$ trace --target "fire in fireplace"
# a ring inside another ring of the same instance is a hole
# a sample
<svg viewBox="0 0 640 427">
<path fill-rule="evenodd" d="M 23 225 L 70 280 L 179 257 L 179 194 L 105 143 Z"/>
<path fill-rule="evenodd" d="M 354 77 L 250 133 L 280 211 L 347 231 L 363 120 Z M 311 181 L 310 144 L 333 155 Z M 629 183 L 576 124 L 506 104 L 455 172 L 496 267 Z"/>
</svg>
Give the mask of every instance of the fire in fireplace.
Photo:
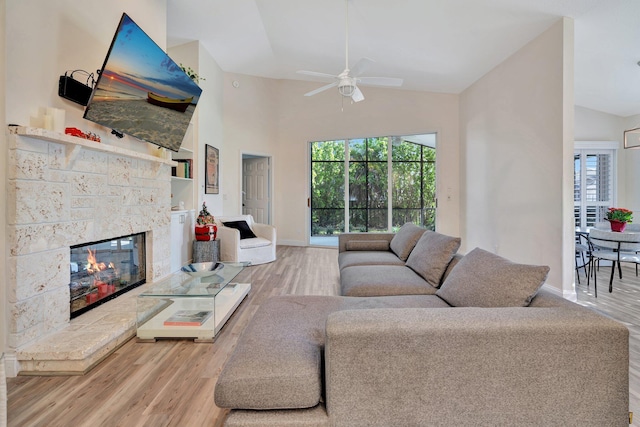
<svg viewBox="0 0 640 427">
<path fill-rule="evenodd" d="M 118 238 L 72 246 L 70 250 L 70 317 L 73 318 L 144 283 L 146 279 L 145 264 L 145 233 L 140 233 Z"/>
</svg>

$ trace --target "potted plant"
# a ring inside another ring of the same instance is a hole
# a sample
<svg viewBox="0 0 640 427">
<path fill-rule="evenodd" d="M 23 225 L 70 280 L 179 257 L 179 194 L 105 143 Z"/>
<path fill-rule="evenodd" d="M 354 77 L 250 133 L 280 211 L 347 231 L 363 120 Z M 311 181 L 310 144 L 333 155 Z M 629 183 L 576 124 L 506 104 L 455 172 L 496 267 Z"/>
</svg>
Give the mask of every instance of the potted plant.
<svg viewBox="0 0 640 427">
<path fill-rule="evenodd" d="M 203 202 L 201 211 L 199 212 L 199 216 L 197 217 L 195 229 L 196 240 L 203 241 L 208 241 L 216 239 L 217 231 L 217 226 L 215 225 L 215 221 L 214 216 L 210 214 L 206 206 L 206 202 Z"/>
<path fill-rule="evenodd" d="M 633 212 L 627 209 L 623 208 L 616 208 L 612 207 L 608 209 L 606 216 L 606 220 L 610 222 L 611 230 L 616 232 L 620 232 L 624 231 L 627 223 L 631 223 L 633 218 Z"/>
<path fill-rule="evenodd" d="M 184 66 L 181 62 L 180 64 L 180 68 L 189 76 L 190 80 L 191 78 L 194 82 L 199 83 L 201 79 L 202 81 L 206 80 L 206 79 L 198 75 L 191 67 L 187 66 Z"/>
</svg>

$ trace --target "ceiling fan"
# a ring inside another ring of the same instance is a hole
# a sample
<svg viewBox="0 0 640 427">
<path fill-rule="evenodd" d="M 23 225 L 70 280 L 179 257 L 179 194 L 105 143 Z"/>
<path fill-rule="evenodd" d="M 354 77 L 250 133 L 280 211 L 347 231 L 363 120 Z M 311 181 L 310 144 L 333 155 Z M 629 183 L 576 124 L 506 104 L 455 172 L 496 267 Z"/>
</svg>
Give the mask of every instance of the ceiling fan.
<svg viewBox="0 0 640 427">
<path fill-rule="evenodd" d="M 356 62 L 352 69 L 349 69 L 349 52 L 348 50 L 349 22 L 348 4 L 349 0 L 345 0 L 346 12 L 345 69 L 340 74 L 336 75 L 312 71 L 297 71 L 297 73 L 311 76 L 334 79 L 334 82 L 309 92 L 304 96 L 311 96 L 334 87 L 338 87 L 338 92 L 344 97 L 351 98 L 352 102 L 359 102 L 365 99 L 357 84 L 360 83 L 367 85 L 393 87 L 400 87 L 403 83 L 403 79 L 399 78 L 381 77 L 360 77 L 374 61 L 368 58 L 363 58 Z"/>
</svg>

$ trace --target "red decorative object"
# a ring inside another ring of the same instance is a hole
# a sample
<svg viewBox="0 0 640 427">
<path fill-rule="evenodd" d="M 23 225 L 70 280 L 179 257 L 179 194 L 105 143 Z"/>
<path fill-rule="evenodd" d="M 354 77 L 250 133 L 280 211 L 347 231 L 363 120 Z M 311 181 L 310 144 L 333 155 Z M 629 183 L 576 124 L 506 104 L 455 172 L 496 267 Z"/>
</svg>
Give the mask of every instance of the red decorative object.
<svg viewBox="0 0 640 427">
<path fill-rule="evenodd" d="M 100 137 L 96 134 L 90 133 L 85 133 L 79 129 L 74 127 L 69 127 L 65 128 L 65 134 L 85 139 L 91 140 L 97 142 L 101 142 L 101 141 Z"/>
<path fill-rule="evenodd" d="M 205 225 L 195 225 L 195 232 L 196 240 L 201 241 L 211 241 L 216 239 L 217 231 L 217 226 L 214 224 L 209 224 Z"/>
<path fill-rule="evenodd" d="M 622 232 L 624 231 L 626 226 L 626 222 L 613 220 L 609 220 L 611 228 L 611 231 L 616 232 Z"/>
<path fill-rule="evenodd" d="M 216 239 L 217 231 L 217 227 L 214 222 L 215 221 L 214 216 L 210 214 L 206 206 L 206 202 L 203 202 L 202 209 L 199 213 L 196 223 L 195 230 L 196 240 L 201 241 L 212 241 Z"/>
</svg>

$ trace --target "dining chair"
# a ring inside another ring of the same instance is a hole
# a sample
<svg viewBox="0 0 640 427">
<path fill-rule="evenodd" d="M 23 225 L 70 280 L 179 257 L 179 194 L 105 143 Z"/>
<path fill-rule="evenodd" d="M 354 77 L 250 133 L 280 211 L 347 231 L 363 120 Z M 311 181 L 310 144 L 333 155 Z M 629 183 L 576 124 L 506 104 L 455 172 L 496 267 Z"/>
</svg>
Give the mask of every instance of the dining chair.
<svg viewBox="0 0 640 427">
<path fill-rule="evenodd" d="M 599 268 L 600 259 L 612 262 L 611 274 L 609 284 L 609 292 L 613 291 L 613 279 L 617 263 L 620 280 L 622 277 L 621 263 L 636 263 L 636 276 L 637 274 L 637 266 L 640 262 L 640 233 L 619 233 L 595 228 L 591 228 L 588 239 L 593 248 L 590 260 L 591 267 L 594 277 L 595 296 L 597 297 L 597 273 L 596 262 Z"/>
<path fill-rule="evenodd" d="M 575 267 L 578 284 L 580 284 L 580 269 L 583 269 L 589 282 L 589 274 L 591 251 L 591 244 L 588 239 L 588 233 L 576 231 L 575 238 Z"/>
</svg>

